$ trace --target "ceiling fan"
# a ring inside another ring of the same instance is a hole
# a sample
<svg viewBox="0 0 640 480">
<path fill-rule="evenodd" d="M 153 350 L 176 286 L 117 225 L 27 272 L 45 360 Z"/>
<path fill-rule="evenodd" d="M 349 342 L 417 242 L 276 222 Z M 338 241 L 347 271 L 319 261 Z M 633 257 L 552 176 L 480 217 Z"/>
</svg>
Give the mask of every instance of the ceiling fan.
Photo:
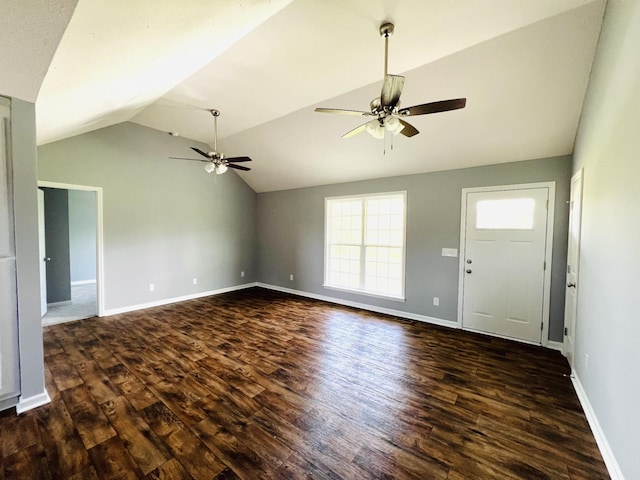
<svg viewBox="0 0 640 480">
<path fill-rule="evenodd" d="M 343 109 L 321 108 L 315 108 L 316 112 L 373 117 L 373 119 L 344 134 L 342 138 L 349 138 L 364 131 L 368 132 L 373 136 L 380 139 L 384 138 L 385 130 L 391 132 L 394 136 L 401 133 L 408 138 L 420 133 L 415 127 L 402 119 L 403 117 L 429 114 L 464 108 L 466 104 L 466 98 L 461 98 L 432 102 L 405 108 L 400 108 L 400 98 L 406 77 L 388 74 L 388 49 L 389 37 L 394 33 L 394 25 L 390 23 L 384 23 L 379 27 L 380 34 L 385 40 L 384 79 L 380 96 L 370 102 L 370 112 Z"/>
<path fill-rule="evenodd" d="M 211 108 L 210 112 L 214 118 L 214 151 L 206 152 L 196 147 L 191 147 L 191 149 L 207 159 L 179 157 L 168 157 L 172 159 L 188 160 L 205 162 L 206 166 L 204 168 L 207 173 L 211 173 L 214 171 L 218 174 L 223 174 L 230 168 L 245 171 L 250 171 L 250 168 L 240 165 L 236 165 L 236 163 L 253 161 L 252 159 L 246 156 L 240 157 L 225 157 L 224 154 L 217 151 L 217 119 L 220 115 L 220 111 Z"/>
</svg>

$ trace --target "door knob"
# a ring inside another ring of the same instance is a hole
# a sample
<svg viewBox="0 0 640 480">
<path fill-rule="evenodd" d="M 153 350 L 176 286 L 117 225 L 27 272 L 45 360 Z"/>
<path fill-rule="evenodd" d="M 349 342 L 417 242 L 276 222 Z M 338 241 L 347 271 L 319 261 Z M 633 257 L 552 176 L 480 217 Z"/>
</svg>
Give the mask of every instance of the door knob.
<svg viewBox="0 0 640 480">
<path fill-rule="evenodd" d="M 42 260 L 46 262 L 51 261 L 51 258 L 50 257 L 46 257 Z"/>
<path fill-rule="evenodd" d="M 571 287 L 575 288 L 576 286 L 576 284 L 574 283 L 570 283 L 566 285 L 568 286 L 567 287 L 571 288 Z"/>
<path fill-rule="evenodd" d="M 472 270 L 471 269 L 467 269 L 466 272 L 468 274 L 472 273 Z"/>
<path fill-rule="evenodd" d="M 472 260 L 471 259 L 467 259 L 466 262 L 467 264 L 471 264 L 472 262 Z"/>
</svg>

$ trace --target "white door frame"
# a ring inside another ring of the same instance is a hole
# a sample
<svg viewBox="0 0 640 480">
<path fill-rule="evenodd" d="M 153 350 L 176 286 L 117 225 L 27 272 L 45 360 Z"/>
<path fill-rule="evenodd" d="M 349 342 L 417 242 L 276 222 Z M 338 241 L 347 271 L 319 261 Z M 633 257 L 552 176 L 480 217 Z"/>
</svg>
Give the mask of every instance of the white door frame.
<svg viewBox="0 0 640 480">
<path fill-rule="evenodd" d="M 466 198 L 467 193 L 518 190 L 540 188 L 549 188 L 547 215 L 547 226 L 545 246 L 545 261 L 546 267 L 544 273 L 543 304 L 541 346 L 547 346 L 548 342 L 551 280 L 552 260 L 553 228 L 555 201 L 555 194 L 556 182 L 539 182 L 539 183 L 463 188 L 461 195 L 461 218 L 459 267 L 458 310 L 457 327 L 462 330 L 464 290 L 464 281 L 466 233 L 466 219 L 467 215 Z"/>
<path fill-rule="evenodd" d="M 102 187 L 98 187 L 63 183 L 44 181 L 38 181 L 38 187 L 54 188 L 61 189 L 70 190 L 91 191 L 96 193 L 96 277 L 97 309 L 97 316 L 100 317 L 104 316 L 104 262 L 103 239 L 103 191 Z"/>
<path fill-rule="evenodd" d="M 567 306 L 570 299 L 568 293 L 567 279 L 565 279 L 565 313 L 564 322 L 563 353 L 568 360 L 573 372 L 575 361 L 575 346 L 577 326 L 577 300 L 579 285 L 579 272 L 582 222 L 582 203 L 584 183 L 583 178 L 583 170 L 582 168 L 571 177 L 570 203 L 575 202 L 579 202 L 571 205 L 570 210 L 568 239 L 567 260 L 568 268 L 570 264 L 572 231 L 577 224 L 579 230 L 575 233 L 576 240 L 574 245 L 575 251 L 576 262 L 573 266 L 576 273 L 575 284 L 575 293 L 576 303 L 573 308 L 571 313 L 573 318 L 568 317 Z M 577 199 L 574 198 L 575 193 L 574 186 L 578 181 L 580 185 L 580 197 Z M 571 347 L 566 334 L 568 328 L 572 341 Z M 565 272 L 569 275 L 569 267 Z M 577 214 L 577 219 L 573 217 Z"/>
<path fill-rule="evenodd" d="M 46 315 L 48 308 L 47 302 L 46 265 L 47 260 L 46 253 L 45 228 L 44 217 L 44 191 L 38 187 L 38 220 L 39 236 L 40 286 L 41 308 L 41 318 Z"/>
</svg>

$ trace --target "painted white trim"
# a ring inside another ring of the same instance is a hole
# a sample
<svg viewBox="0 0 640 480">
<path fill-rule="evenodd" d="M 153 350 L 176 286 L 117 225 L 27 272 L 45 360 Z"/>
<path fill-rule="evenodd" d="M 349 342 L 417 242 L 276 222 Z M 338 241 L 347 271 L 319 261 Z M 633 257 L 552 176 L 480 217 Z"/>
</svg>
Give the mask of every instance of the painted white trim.
<svg viewBox="0 0 640 480">
<path fill-rule="evenodd" d="M 581 168 L 570 178 L 570 207 L 568 231 L 567 254 L 567 268 L 570 264 L 570 259 L 572 239 L 572 235 L 575 240 L 576 256 L 576 261 L 573 266 L 576 272 L 575 285 L 575 293 L 577 299 L 580 283 L 579 277 L 580 273 L 580 254 L 582 230 L 582 210 L 584 183 L 583 173 L 585 169 Z M 575 360 L 575 346 L 578 321 L 577 300 L 574 306 L 573 319 L 573 323 L 568 313 L 569 303 L 568 286 L 565 290 L 565 301 L 564 322 L 565 332 L 567 328 L 574 330 L 570 332 L 573 342 L 573 346 L 567 339 L 567 335 L 563 335 L 563 353 L 567 358 L 572 369 L 574 368 Z M 579 205 L 579 214 L 577 222 L 579 229 L 574 232 L 575 210 L 575 205 Z M 580 188 L 580 198 L 576 200 L 574 186 L 576 182 L 579 182 Z M 569 267 L 565 271 L 565 285 L 569 284 L 567 278 Z M 577 201 L 578 203 L 572 204 Z"/>
<path fill-rule="evenodd" d="M 44 187 L 70 190 L 91 191 L 96 192 L 96 284 L 97 316 L 100 317 L 104 316 L 104 255 L 103 223 L 104 219 L 103 212 L 103 191 L 102 187 L 90 186 L 44 181 L 38 181 L 38 187 Z"/>
<path fill-rule="evenodd" d="M 547 223 L 545 247 L 545 257 L 546 267 L 544 275 L 543 305 L 541 343 L 535 343 L 548 348 L 548 341 L 549 326 L 551 281 L 555 205 L 556 189 L 556 181 L 524 184 L 463 188 L 461 192 L 461 218 L 459 260 L 458 313 L 457 327 L 462 329 L 464 292 L 464 277 L 463 273 L 465 266 L 466 217 L 467 213 L 466 197 L 467 193 L 547 188 L 549 188 L 547 216 Z"/>
<path fill-rule="evenodd" d="M 323 284 L 323 288 L 329 290 L 333 290 L 353 294 L 360 295 L 392 301 L 403 303 L 407 300 L 403 297 L 398 297 L 388 296 L 381 294 L 377 294 L 359 290 L 337 287 L 332 286 Z"/>
<path fill-rule="evenodd" d="M 25 398 L 21 396 L 19 401 L 16 407 L 17 415 L 40 406 L 42 406 L 51 402 L 51 398 L 46 390 L 44 392 L 30 397 Z"/>
<path fill-rule="evenodd" d="M 71 282 L 71 286 L 78 286 L 83 285 L 96 284 L 96 279 L 93 279 L 91 280 L 73 281 Z"/>
<path fill-rule="evenodd" d="M 149 308 L 171 304 L 194 299 L 240 290 L 257 286 L 257 283 L 248 283 L 219 289 L 191 294 L 183 296 L 170 298 L 142 304 L 138 304 L 106 310 L 103 316 L 108 316 L 130 312 Z"/>
<path fill-rule="evenodd" d="M 49 307 L 53 307 L 71 305 L 72 303 L 71 299 L 66 301 L 57 302 L 47 303 L 48 308 Z"/>
<path fill-rule="evenodd" d="M 328 302 L 352 307 L 383 314 L 429 323 L 452 328 L 457 328 L 456 322 L 403 311 L 370 305 L 317 294 L 291 289 L 284 287 L 257 282 L 255 286 L 277 291 Z"/>
<path fill-rule="evenodd" d="M 561 352 L 564 356 L 564 343 L 550 340 L 548 340 L 546 347 L 550 349 L 555 350 Z"/>
<path fill-rule="evenodd" d="M 609 474 L 612 480 L 624 480 L 624 476 L 616 459 L 612 449 L 607 439 L 605 434 L 600 425 L 596 415 L 590 403 L 587 395 L 575 371 L 576 370 L 572 371 L 571 380 L 579 400 L 601 453 Z"/>
<path fill-rule="evenodd" d="M 535 346 L 541 346 L 541 344 L 537 342 L 511 337 L 495 333 L 466 327 L 462 329 L 464 331 L 478 334 L 502 339 L 524 344 Z"/>
<path fill-rule="evenodd" d="M 48 326 L 71 322 L 85 319 L 94 317 L 94 315 L 90 315 L 89 317 L 73 318 L 74 319 L 52 317 L 48 318 L 46 316 L 42 318 L 42 327 L 46 327 Z"/>
</svg>

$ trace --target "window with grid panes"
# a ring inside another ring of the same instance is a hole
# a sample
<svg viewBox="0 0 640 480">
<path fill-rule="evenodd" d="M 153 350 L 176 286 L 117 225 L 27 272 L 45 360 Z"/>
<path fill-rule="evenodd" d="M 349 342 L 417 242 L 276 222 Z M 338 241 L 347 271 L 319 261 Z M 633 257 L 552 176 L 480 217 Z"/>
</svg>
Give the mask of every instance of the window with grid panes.
<svg viewBox="0 0 640 480">
<path fill-rule="evenodd" d="M 372 295 L 404 299 L 405 241 L 405 225 L 406 191 L 358 196 L 327 198 L 325 207 L 326 225 L 325 287 L 353 291 Z"/>
</svg>

